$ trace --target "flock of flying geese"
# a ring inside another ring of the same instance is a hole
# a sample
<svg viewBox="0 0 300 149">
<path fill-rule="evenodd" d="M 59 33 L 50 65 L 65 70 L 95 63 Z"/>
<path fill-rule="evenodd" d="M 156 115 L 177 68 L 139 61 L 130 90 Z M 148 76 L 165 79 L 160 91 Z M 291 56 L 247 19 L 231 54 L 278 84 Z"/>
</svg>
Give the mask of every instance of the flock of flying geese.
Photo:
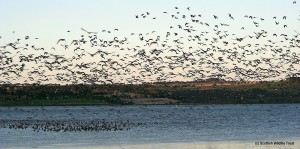
<svg viewBox="0 0 300 149">
<path fill-rule="evenodd" d="M 163 12 L 162 15 L 178 23 L 170 25 L 164 32 L 154 31 L 143 33 L 130 33 L 127 37 L 113 36 L 120 29 L 104 30 L 100 33 L 81 28 L 83 34 L 77 39 L 69 40 L 65 38 L 58 39 L 55 45 L 50 50 L 31 43 L 40 39 L 28 36 L 19 38 L 12 42 L 6 43 L 0 35 L 0 73 L 0 83 L 3 84 L 20 82 L 25 83 L 73 83 L 102 84 L 125 83 L 132 84 L 146 82 L 156 82 L 180 80 L 199 80 L 209 78 L 216 78 L 234 81 L 253 81 L 280 78 L 290 75 L 290 76 L 299 75 L 300 34 L 297 30 L 290 27 L 286 20 L 294 19 L 284 15 L 266 18 L 250 15 L 241 16 L 230 14 L 224 18 L 216 15 L 206 16 L 214 20 L 210 22 L 201 14 L 192 13 L 192 8 L 183 8 L 175 7 L 173 12 Z M 150 12 L 134 15 L 137 21 L 150 18 L 154 21 L 158 21 L 160 17 L 154 16 Z M 263 27 L 268 22 L 272 22 L 273 26 Z M 248 25 L 235 28 L 241 22 Z M 104 38 L 103 34 L 108 34 L 113 37 Z M 295 0 L 292 5 L 297 5 Z M 276 28 L 270 31 L 269 28 Z M 277 31 L 285 31 L 280 33 Z"/>
</svg>

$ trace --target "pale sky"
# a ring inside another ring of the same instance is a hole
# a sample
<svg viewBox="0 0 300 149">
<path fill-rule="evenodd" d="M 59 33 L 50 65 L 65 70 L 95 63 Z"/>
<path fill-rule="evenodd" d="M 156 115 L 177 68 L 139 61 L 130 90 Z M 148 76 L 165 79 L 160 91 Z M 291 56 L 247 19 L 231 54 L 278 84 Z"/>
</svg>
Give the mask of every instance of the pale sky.
<svg viewBox="0 0 300 149">
<path fill-rule="evenodd" d="M 144 35 L 155 30 L 155 33 L 148 35 L 154 38 L 157 36 L 165 37 L 167 32 L 176 32 L 186 40 L 184 44 L 185 48 L 192 46 L 194 49 L 200 46 L 196 43 L 187 41 L 188 33 L 177 30 L 177 25 L 183 25 L 187 22 L 191 22 L 186 19 L 181 18 L 182 15 L 197 15 L 201 15 L 201 21 L 209 23 L 209 27 L 190 23 L 196 31 L 193 35 L 199 34 L 202 32 L 209 32 L 205 38 L 214 38 L 214 25 L 218 25 L 220 31 L 226 31 L 231 34 L 236 34 L 229 37 L 230 39 L 239 38 L 246 36 L 253 36 L 258 32 L 264 30 L 268 32 L 268 38 L 264 40 L 244 39 L 250 43 L 270 44 L 266 40 L 273 40 L 277 42 L 284 39 L 272 36 L 272 34 L 285 34 L 290 37 L 297 34 L 295 30 L 300 32 L 299 26 L 300 2 L 293 4 L 293 0 L 190 0 L 153 0 L 149 1 L 133 0 L 89 0 L 87 1 L 78 0 L 0 0 L 0 22 L 0 47 L 17 39 L 24 40 L 25 35 L 31 37 L 27 42 L 38 47 L 42 47 L 49 51 L 51 47 L 60 48 L 56 43 L 59 39 L 65 39 L 68 44 L 75 39 L 79 39 L 81 35 L 86 33 L 80 29 L 82 28 L 92 32 L 97 32 L 98 38 L 105 39 L 112 39 L 117 36 L 120 39 L 128 38 L 129 42 L 132 47 L 137 45 L 141 46 L 145 44 L 139 41 L 138 35 L 141 33 Z M 62 50 L 56 53 L 68 55 L 75 53 L 72 50 Z M 257 55 L 248 55 L 247 59 L 254 59 L 260 57 L 268 57 L 268 52 L 265 56 Z M 27 54 L 31 53 L 36 54 L 42 51 L 29 50 L 22 53 Z M 145 19 L 140 16 L 147 12 L 151 13 Z M 179 16 L 179 20 L 174 20 L 170 15 L 175 15 Z M 220 23 L 230 24 L 230 27 L 221 27 Z M 255 19 L 245 18 L 245 15 L 258 17 Z M 289 43 L 281 42 L 278 46 L 284 46 Z M 255 27 L 253 22 L 258 22 L 260 27 Z M 229 19 L 229 13 L 233 16 L 235 20 Z M 120 53 L 125 51 L 115 51 L 113 52 Z M 219 19 L 214 19 L 214 14 Z M 279 21 L 279 26 L 274 23 Z M 175 28 L 172 31 L 170 25 Z M 85 47 L 87 50 L 93 47 Z M 135 15 L 139 15 L 138 20 Z M 118 32 L 113 30 L 118 28 Z M 110 35 L 106 31 L 111 31 Z M 286 29 L 283 25 L 287 25 Z M 242 26 L 245 30 L 241 30 Z M 85 60 L 93 60 L 86 58 Z M 296 67 L 300 69 L 298 64 Z M 130 35 L 135 32 L 135 35 Z M 293 71 L 298 73 L 298 70 Z M 215 45 L 221 45 L 221 43 Z"/>
<path fill-rule="evenodd" d="M 153 0 L 149 1 L 133 0 L 90 0 L 86 1 L 80 0 L 17 0 L 0 0 L 0 7 L 1 5 L 0 16 L 1 21 L 0 28 L 0 33 L 3 38 L 11 38 L 13 30 L 17 35 L 32 35 L 40 38 L 42 43 L 54 44 L 57 39 L 67 36 L 77 38 L 77 36 L 83 32 L 79 29 L 82 27 L 88 30 L 101 32 L 103 29 L 110 30 L 118 27 L 125 36 L 132 32 L 146 32 L 154 30 L 167 30 L 163 27 L 169 26 L 170 23 L 162 12 L 177 12 L 174 9 L 175 6 L 179 7 L 179 11 L 186 11 L 186 7 L 190 7 L 191 11 L 196 14 L 200 14 L 211 19 L 213 14 L 227 19 L 227 14 L 230 13 L 239 20 L 235 21 L 239 24 L 250 24 L 243 19 L 244 15 L 251 15 L 261 17 L 266 19 L 265 26 L 272 26 L 271 23 L 274 23 L 271 17 L 276 16 L 280 18 L 283 16 L 289 16 L 285 23 L 290 26 L 286 30 L 274 28 L 274 30 L 278 30 L 284 33 L 292 31 L 300 24 L 297 20 L 300 9 L 299 4 L 293 5 L 291 0 L 225 0 Z M 149 11 L 153 17 L 157 17 L 157 20 L 146 21 L 142 21 L 135 19 L 135 15 L 144 13 Z M 71 36 L 66 33 L 67 30 L 72 30 Z"/>
</svg>

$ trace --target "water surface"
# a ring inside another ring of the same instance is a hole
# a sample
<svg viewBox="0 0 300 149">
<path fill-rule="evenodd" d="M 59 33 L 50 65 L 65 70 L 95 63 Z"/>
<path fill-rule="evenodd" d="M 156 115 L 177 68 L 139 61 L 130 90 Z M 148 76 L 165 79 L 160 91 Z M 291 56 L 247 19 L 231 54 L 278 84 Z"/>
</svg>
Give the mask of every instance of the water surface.
<svg viewBox="0 0 300 149">
<path fill-rule="evenodd" d="M 262 105 L 160 105 L 142 106 L 138 105 L 130 106 L 71 106 L 65 107 L 61 106 L 41 107 L 0 107 L 0 120 L 56 120 L 83 121 L 101 120 L 113 122 L 120 122 L 129 121 L 133 123 L 139 123 L 143 124 L 132 127 L 128 130 L 116 131 L 65 132 L 61 131 L 57 132 L 45 131 L 36 132 L 31 129 L 18 129 L 0 128 L 0 148 L 21 147 L 62 146 L 101 146 L 143 144 L 168 143 L 203 142 L 253 141 L 270 140 L 279 140 L 284 141 L 298 139 L 300 138 L 300 104 L 266 104 Z"/>
</svg>

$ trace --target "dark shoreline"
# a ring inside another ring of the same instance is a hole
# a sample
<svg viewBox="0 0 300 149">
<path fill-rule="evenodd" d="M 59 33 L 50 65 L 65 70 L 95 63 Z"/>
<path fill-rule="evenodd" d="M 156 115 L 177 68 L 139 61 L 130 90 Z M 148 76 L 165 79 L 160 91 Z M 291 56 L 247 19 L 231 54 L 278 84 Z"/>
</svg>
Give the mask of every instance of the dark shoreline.
<svg viewBox="0 0 300 149">
<path fill-rule="evenodd" d="M 244 106 L 253 105 L 269 105 L 267 104 L 276 105 L 280 105 L 296 104 L 300 104 L 299 102 L 291 102 L 289 103 L 162 103 L 158 104 L 154 103 L 141 104 L 143 103 L 137 104 L 132 104 L 134 103 L 128 104 L 118 104 L 104 103 L 98 104 L 100 103 L 81 104 L 80 103 L 72 104 L 0 104 L 0 107 L 32 107 L 49 106 L 53 106 L 65 107 L 70 106 L 74 107 L 79 106 L 99 106 L 97 107 L 106 106 L 163 106 L 170 105 L 181 106 L 179 105 L 194 106 L 203 105 L 207 106 L 214 105 L 212 106 L 223 105 L 246 105 Z"/>
<path fill-rule="evenodd" d="M 300 80 L 285 80 L 287 81 L 267 82 L 234 82 L 236 83 L 228 82 L 175 82 L 136 84 L 108 84 L 104 85 L 78 84 L 71 85 L 47 84 L 43 85 L 29 84 L 4 84 L 0 85 L 0 106 L 57 106 L 108 105 L 164 105 L 189 104 L 193 105 L 202 104 L 206 105 L 209 104 L 275 104 L 300 103 Z"/>
</svg>

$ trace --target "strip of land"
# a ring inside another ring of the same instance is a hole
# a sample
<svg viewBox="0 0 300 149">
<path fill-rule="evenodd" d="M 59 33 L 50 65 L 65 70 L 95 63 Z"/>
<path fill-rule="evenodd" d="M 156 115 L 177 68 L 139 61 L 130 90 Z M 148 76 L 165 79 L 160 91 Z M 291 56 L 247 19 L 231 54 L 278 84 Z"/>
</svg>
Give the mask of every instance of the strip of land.
<svg viewBox="0 0 300 149">
<path fill-rule="evenodd" d="M 292 78 L 286 80 L 263 82 L 233 82 L 218 80 L 210 81 L 174 82 L 165 82 L 134 84 L 105 84 L 100 85 L 82 84 L 63 85 L 55 84 L 0 84 L 0 106 L 51 106 L 88 105 L 111 105 L 116 104 L 120 105 L 143 104 L 222 104 L 257 104 L 270 103 L 274 104 L 291 103 L 300 103 L 300 78 Z"/>
<path fill-rule="evenodd" d="M 180 101 L 172 99 L 164 98 L 138 98 L 136 99 L 123 99 L 124 101 L 138 105 L 161 105 L 172 104 L 176 104 L 180 103 Z"/>
</svg>

